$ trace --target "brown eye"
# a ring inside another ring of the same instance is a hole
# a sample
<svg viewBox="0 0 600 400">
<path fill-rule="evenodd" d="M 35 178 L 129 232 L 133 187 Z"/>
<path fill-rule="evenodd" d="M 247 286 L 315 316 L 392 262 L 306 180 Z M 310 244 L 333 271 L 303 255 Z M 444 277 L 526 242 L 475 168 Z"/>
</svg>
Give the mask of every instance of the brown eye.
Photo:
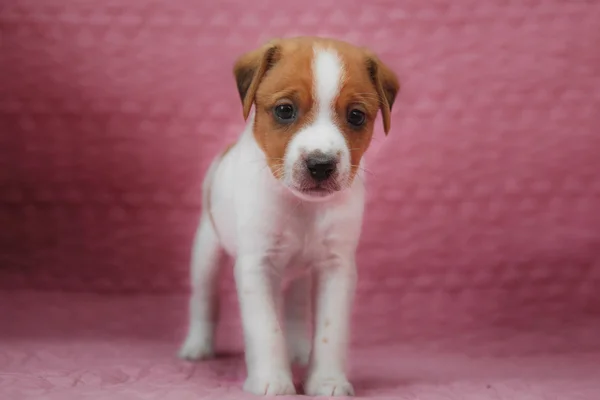
<svg viewBox="0 0 600 400">
<path fill-rule="evenodd" d="M 349 124 L 355 127 L 360 127 L 365 123 L 366 117 L 365 113 L 357 109 L 353 109 L 351 110 L 350 110 L 347 116 L 347 120 Z"/>
<path fill-rule="evenodd" d="M 296 111 L 295 107 L 291 104 L 281 104 L 274 107 L 273 112 L 275 117 L 278 122 L 286 124 L 293 123 L 296 118 Z"/>
</svg>

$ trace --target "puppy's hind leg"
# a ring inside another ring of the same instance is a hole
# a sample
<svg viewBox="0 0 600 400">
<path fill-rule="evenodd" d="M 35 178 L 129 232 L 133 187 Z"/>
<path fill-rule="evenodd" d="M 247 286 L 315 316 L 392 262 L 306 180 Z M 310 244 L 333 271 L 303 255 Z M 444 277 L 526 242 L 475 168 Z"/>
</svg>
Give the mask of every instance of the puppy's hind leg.
<svg viewBox="0 0 600 400">
<path fill-rule="evenodd" d="M 187 336 L 179 351 L 179 357 L 188 360 L 195 360 L 211 358 L 214 356 L 214 335 L 218 317 L 218 273 L 222 250 L 218 237 L 213 227 L 207 212 L 203 212 L 194 242 L 191 264 L 191 296 L 189 306 L 189 324 Z"/>
</svg>

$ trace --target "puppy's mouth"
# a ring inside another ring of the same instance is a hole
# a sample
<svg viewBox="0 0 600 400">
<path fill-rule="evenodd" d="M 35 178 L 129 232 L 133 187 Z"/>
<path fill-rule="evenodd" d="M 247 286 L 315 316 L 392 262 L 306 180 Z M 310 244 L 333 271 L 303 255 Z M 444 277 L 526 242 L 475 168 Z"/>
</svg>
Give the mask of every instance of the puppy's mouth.
<svg viewBox="0 0 600 400">
<path fill-rule="evenodd" d="M 341 190 L 341 186 L 336 182 L 332 180 L 331 182 L 314 183 L 302 182 L 305 184 L 294 185 L 291 189 L 302 197 L 308 199 L 323 199 L 328 197 Z"/>
<path fill-rule="evenodd" d="M 339 156 L 329 156 L 319 152 L 313 152 L 307 156 L 296 161 L 294 164 L 290 174 L 287 186 L 296 196 L 306 200 L 324 200 L 330 197 L 344 188 L 346 183 L 346 174 L 344 169 L 340 167 Z"/>
<path fill-rule="evenodd" d="M 313 187 L 300 189 L 299 191 L 304 194 L 316 197 L 323 197 L 333 193 L 333 192 L 338 191 L 331 188 L 319 185 Z"/>
</svg>

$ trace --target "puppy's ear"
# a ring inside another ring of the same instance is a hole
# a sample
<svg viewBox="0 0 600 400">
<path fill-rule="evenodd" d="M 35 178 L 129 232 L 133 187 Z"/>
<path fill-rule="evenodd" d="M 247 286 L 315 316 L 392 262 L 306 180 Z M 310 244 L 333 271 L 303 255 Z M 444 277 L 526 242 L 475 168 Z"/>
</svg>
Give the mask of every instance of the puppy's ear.
<svg viewBox="0 0 600 400">
<path fill-rule="evenodd" d="M 248 117 L 252 106 L 255 100 L 255 95 L 261 80 L 267 72 L 277 61 L 280 56 L 280 48 L 275 40 L 260 48 L 242 55 L 236 62 L 233 70 L 238 90 L 243 107 L 243 114 L 245 121 Z"/>
<path fill-rule="evenodd" d="M 382 113 L 384 129 L 385 134 L 387 135 L 389 131 L 391 123 L 391 110 L 400 88 L 400 85 L 397 77 L 394 72 L 390 69 L 373 54 L 368 53 L 367 58 L 367 68 L 370 78 L 376 89 L 380 100 L 380 108 Z"/>
</svg>

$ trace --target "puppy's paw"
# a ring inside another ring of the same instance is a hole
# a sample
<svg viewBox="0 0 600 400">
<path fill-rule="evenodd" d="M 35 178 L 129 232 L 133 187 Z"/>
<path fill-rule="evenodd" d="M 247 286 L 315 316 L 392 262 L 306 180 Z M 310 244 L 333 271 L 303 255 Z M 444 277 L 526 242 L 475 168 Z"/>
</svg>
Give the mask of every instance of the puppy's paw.
<svg viewBox="0 0 600 400">
<path fill-rule="evenodd" d="M 306 395 L 313 396 L 354 396 L 354 390 L 352 384 L 347 380 L 345 376 L 337 375 L 332 376 L 331 374 L 317 373 L 311 375 L 307 381 L 304 388 Z"/>
<path fill-rule="evenodd" d="M 296 395 L 296 390 L 292 381 L 291 375 L 281 372 L 276 372 L 269 374 L 261 374 L 254 376 L 249 376 L 244 383 L 243 388 L 246 392 L 261 396 Z"/>
<path fill-rule="evenodd" d="M 203 360 L 213 358 L 215 356 L 213 340 L 206 335 L 194 334 L 190 333 L 181 347 L 178 353 L 179 358 L 190 361 Z"/>
</svg>

